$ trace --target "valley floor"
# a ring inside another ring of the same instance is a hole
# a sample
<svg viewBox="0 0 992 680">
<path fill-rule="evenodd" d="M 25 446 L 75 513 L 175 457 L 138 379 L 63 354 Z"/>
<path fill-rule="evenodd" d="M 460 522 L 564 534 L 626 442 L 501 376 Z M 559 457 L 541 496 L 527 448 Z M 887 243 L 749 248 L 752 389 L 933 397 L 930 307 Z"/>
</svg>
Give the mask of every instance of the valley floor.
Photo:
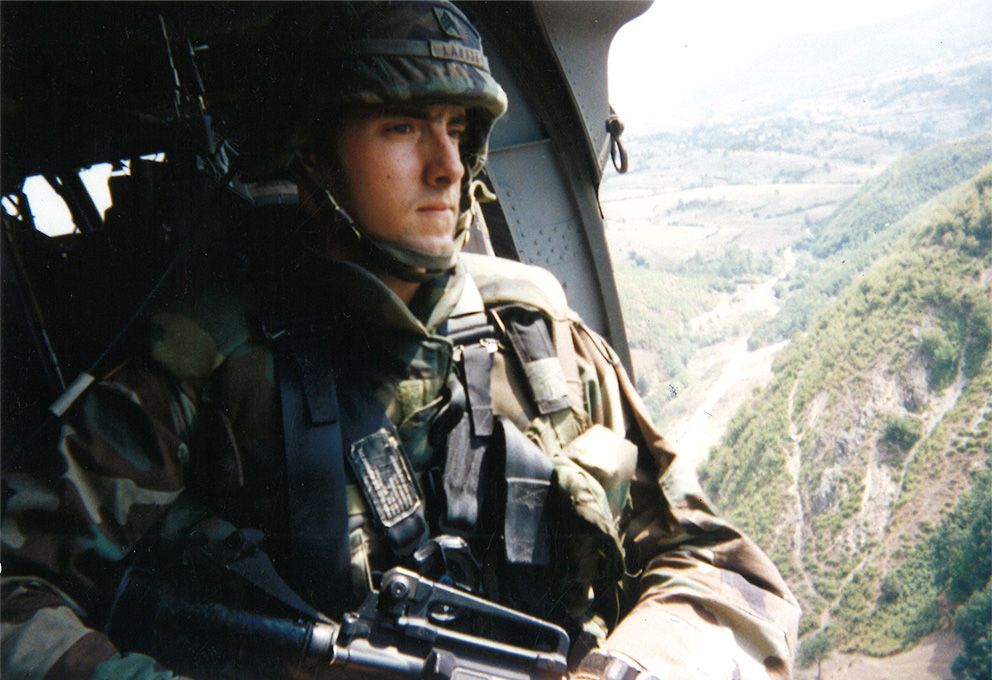
<svg viewBox="0 0 992 680">
<path fill-rule="evenodd" d="M 950 666 L 963 647 L 961 640 L 950 630 L 937 632 L 922 639 L 919 644 L 907 651 L 887 657 L 879 658 L 856 654 L 833 653 L 823 661 L 818 680 L 948 680 L 951 676 Z M 816 666 L 796 673 L 797 680 L 814 680 L 818 678 Z"/>
</svg>

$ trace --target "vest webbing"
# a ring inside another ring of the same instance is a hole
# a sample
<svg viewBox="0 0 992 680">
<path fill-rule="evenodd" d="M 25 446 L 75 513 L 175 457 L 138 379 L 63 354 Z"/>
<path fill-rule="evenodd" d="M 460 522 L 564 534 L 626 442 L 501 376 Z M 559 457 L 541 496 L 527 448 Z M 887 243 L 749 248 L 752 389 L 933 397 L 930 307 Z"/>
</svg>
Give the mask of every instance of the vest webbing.
<svg viewBox="0 0 992 680">
<path fill-rule="evenodd" d="M 443 331 L 455 347 L 455 357 L 460 365 L 462 376 L 450 378 L 448 386 L 450 397 L 447 409 L 452 412 L 445 417 L 456 421 L 447 436 L 443 484 L 446 513 L 441 525 L 443 530 L 457 534 L 468 535 L 474 531 L 478 517 L 480 476 L 483 462 L 493 430 L 493 414 L 491 392 L 491 374 L 496 346 L 494 341 L 495 333 L 483 310 L 482 300 L 470 278 L 455 309 L 444 325 Z"/>
<path fill-rule="evenodd" d="M 546 565 L 550 556 L 550 540 L 548 523 L 545 514 L 553 466 L 547 456 L 508 419 L 494 417 L 491 394 L 491 379 L 496 332 L 489 320 L 477 289 L 469 277 L 462 296 L 444 330 L 456 347 L 456 356 L 460 357 L 463 391 L 452 387 L 452 405 L 463 394 L 467 395 L 468 407 L 448 436 L 443 482 L 447 508 L 445 529 L 469 531 L 475 528 L 479 507 L 479 477 L 484 456 L 497 450 L 503 453 L 506 489 L 503 528 L 505 554 L 508 564 Z M 526 319 L 521 321 L 512 313 L 514 328 L 510 340 L 519 355 L 514 335 L 536 336 L 541 345 L 538 357 L 557 362 L 543 320 L 536 311 L 521 310 Z M 542 413 L 549 404 L 541 402 Z"/>
<path fill-rule="evenodd" d="M 387 457 L 386 464 L 397 464 L 402 470 L 385 469 L 379 453 L 391 446 L 398 446 L 399 438 L 372 386 L 364 384 L 362 372 L 348 370 L 343 361 L 335 361 L 335 340 L 323 335 L 292 337 L 280 343 L 274 356 L 282 410 L 287 472 L 287 499 L 291 553 L 295 586 L 323 610 L 334 612 L 353 604 L 347 503 L 345 459 L 359 459 L 367 465 L 355 471 L 369 506 L 378 513 L 382 509 L 364 481 L 371 477 L 382 483 L 375 491 L 389 495 L 391 481 L 404 482 L 397 477 L 405 470 L 407 479 L 404 511 L 399 517 L 377 517 L 392 547 L 400 555 L 413 550 L 428 530 L 421 496 L 402 451 L 399 461 Z"/>
<path fill-rule="evenodd" d="M 341 426 L 332 366 L 328 355 L 313 351 L 305 353 L 318 363 L 303 367 L 294 346 L 301 343 L 285 341 L 273 352 L 276 375 L 280 393 L 287 472 L 287 503 L 293 584 L 297 591 L 327 613 L 336 614 L 350 604 L 350 565 L 348 543 L 344 460 L 341 450 Z"/>
<path fill-rule="evenodd" d="M 279 340 L 274 357 L 281 399 L 287 464 L 289 530 L 295 586 L 324 611 L 336 613 L 351 604 L 352 592 L 345 459 L 351 456 L 354 470 L 368 454 L 361 444 L 375 438 L 400 440 L 365 374 L 335 354 L 335 341 L 324 335 L 307 335 Z M 504 456 L 506 490 L 503 529 L 507 563 L 540 566 L 548 563 L 550 539 L 545 509 L 554 468 L 547 456 L 510 421 L 492 415 L 491 380 L 496 333 L 487 318 L 477 288 L 470 282 L 443 331 L 455 346 L 461 367 L 461 379 L 450 384 L 457 420 L 447 436 L 443 484 L 447 511 L 440 527 L 464 535 L 473 533 L 479 514 L 479 487 L 483 458 L 495 449 Z M 397 554 L 408 554 L 426 536 L 427 526 L 422 502 L 416 512 L 389 526 L 378 523 Z M 540 338 L 541 359 L 555 356 L 542 320 L 532 315 L 524 323 L 515 323 L 514 334 Z M 542 412 L 561 394 L 539 400 Z M 365 486 L 368 507 L 381 516 Z"/>
</svg>

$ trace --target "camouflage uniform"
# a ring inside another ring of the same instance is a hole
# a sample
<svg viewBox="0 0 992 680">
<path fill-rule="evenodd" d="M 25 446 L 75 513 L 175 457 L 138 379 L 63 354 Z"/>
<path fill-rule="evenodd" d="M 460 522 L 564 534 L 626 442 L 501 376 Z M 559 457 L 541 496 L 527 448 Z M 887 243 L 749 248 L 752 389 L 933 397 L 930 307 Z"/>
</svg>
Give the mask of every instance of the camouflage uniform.
<svg viewBox="0 0 992 680">
<path fill-rule="evenodd" d="M 384 377 L 379 395 L 408 448 L 414 467 L 422 470 L 434 454 L 422 430 L 450 371 L 450 341 L 435 334 L 460 299 L 477 288 L 487 307 L 515 301 L 541 310 L 549 324 L 570 395 L 569 407 L 541 417 L 528 396 L 526 370 L 504 346 L 497 355 L 493 375 L 494 411 L 511 419 L 553 459 L 557 483 L 572 503 L 571 531 L 561 539 L 566 557 L 539 587 L 568 601 L 569 614 L 590 636 L 608 635 L 601 648 L 622 653 L 632 667 L 642 666 L 660 678 L 788 677 L 795 642 L 796 604 L 773 565 L 749 540 L 715 516 L 689 477 L 679 472 L 668 445 L 647 420 L 631 384 L 610 348 L 567 308 L 561 288 L 548 272 L 506 261 L 464 254 L 453 273 L 426 287 L 411 311 L 365 270 L 346 263 L 314 264 L 306 303 L 317 309 L 338 308 L 364 314 L 364 332 L 354 337 L 356 357 L 400 347 L 406 373 Z M 280 538 L 285 536 L 285 473 L 271 351 L 253 329 L 242 296 L 231 290 L 199 296 L 155 316 L 149 356 L 130 361 L 92 389 L 65 419 L 57 447 L 37 463 L 42 474 L 10 474 L 5 477 L 3 627 L 4 677 L 168 677 L 143 656 L 120 656 L 109 640 L 86 625 L 99 627 L 118 569 L 184 491 L 231 525 L 262 528 L 270 538 L 270 552 L 278 563 Z M 368 523 L 352 540 L 356 590 L 366 576 L 363 564 L 392 559 Z M 580 674 L 606 675 L 602 662 L 585 665 Z M 622 556 L 622 570 L 611 567 L 610 555 Z M 351 500 L 350 512 L 363 513 L 360 501 Z M 398 346 L 382 340 L 402 336 Z"/>
</svg>

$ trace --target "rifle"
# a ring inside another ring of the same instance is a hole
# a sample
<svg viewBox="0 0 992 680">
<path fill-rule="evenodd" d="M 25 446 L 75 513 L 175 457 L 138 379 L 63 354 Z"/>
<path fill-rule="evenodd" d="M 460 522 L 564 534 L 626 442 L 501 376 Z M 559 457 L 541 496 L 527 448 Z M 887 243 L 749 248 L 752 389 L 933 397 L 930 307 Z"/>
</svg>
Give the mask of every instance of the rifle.
<svg viewBox="0 0 992 680">
<path fill-rule="evenodd" d="M 122 650 L 145 652 L 176 672 L 196 678 L 272 678 L 330 680 L 353 678 L 425 678 L 449 680 L 558 680 L 567 673 L 568 634 L 556 625 L 431 580 L 403 568 L 395 568 L 383 574 L 380 585 L 356 612 L 344 615 L 340 621 L 275 618 L 185 598 L 172 588 L 132 570 L 119 586 L 106 631 Z"/>
</svg>

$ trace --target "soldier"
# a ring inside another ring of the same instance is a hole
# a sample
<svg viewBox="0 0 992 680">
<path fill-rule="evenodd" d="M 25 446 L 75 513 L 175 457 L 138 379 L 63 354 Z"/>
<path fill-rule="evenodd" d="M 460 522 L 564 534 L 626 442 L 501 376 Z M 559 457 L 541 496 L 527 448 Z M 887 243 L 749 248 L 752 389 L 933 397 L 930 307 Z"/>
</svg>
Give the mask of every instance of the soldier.
<svg viewBox="0 0 992 680">
<path fill-rule="evenodd" d="M 277 571 L 305 601 L 333 617 L 360 604 L 376 573 L 398 564 L 560 624 L 572 634 L 571 674 L 583 678 L 789 678 L 799 608 L 772 564 L 751 541 L 716 516 L 647 417 L 630 381 L 611 349 L 568 308 L 561 287 L 548 272 L 518 263 L 463 253 L 491 125 L 506 109 L 506 95 L 490 75 L 478 34 L 458 8 L 440 0 L 335 7 L 328 25 L 295 21 L 289 33 L 326 45 L 310 80 L 298 79 L 293 91 L 315 88 L 293 110 L 292 131 L 255 148 L 255 197 L 297 195 L 288 224 L 262 224 L 249 281 L 220 276 L 151 316 L 150 348 L 95 385 L 67 414 L 57 447 L 44 454 L 45 473 L 7 475 L 3 524 L 3 668 L 8 677 L 173 677 L 147 655 L 121 653 L 101 630 L 122 568 L 133 562 L 177 568 L 191 548 L 213 556 L 248 537 L 271 558 Z"/>
</svg>

